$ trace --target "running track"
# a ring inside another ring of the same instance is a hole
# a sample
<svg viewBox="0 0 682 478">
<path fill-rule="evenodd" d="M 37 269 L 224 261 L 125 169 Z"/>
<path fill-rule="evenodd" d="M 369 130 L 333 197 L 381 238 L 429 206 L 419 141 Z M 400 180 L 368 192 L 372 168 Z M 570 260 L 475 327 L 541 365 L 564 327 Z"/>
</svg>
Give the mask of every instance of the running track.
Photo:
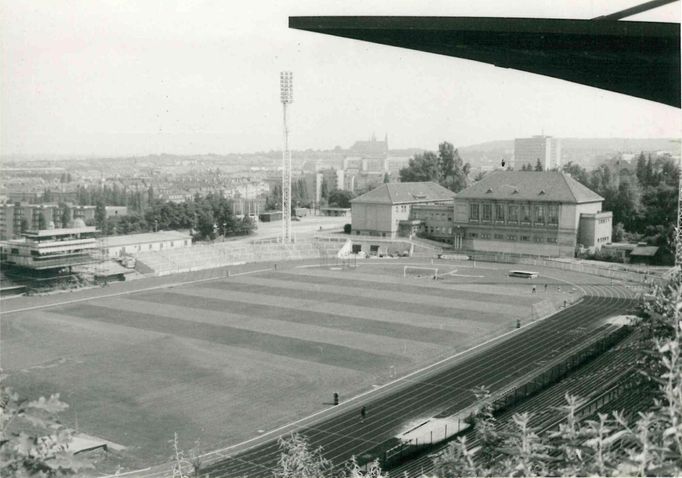
<svg viewBox="0 0 682 478">
<path fill-rule="evenodd" d="M 405 424 L 413 418 L 435 415 L 445 410 L 457 411 L 472 405 L 474 398 L 471 389 L 484 384 L 493 392 L 514 381 L 516 377 L 534 368 L 537 362 L 578 345 L 590 332 L 604 324 L 600 319 L 629 312 L 635 303 L 626 289 L 594 285 L 583 285 L 586 295 L 583 301 L 527 329 L 523 329 L 505 341 L 457 363 L 445 363 L 417 378 L 398 380 L 388 394 L 385 389 L 379 394 L 336 407 L 331 417 L 304 425 L 296 431 L 307 438 L 312 448 L 322 447 L 324 456 L 332 461 L 336 466 L 341 465 L 353 456 L 361 457 L 384 444 L 404 429 Z M 270 437 L 241 452 L 233 448 L 231 455 L 224 451 L 213 452 L 203 457 L 212 464 L 201 467 L 201 474 L 215 477 L 254 477 L 271 476 L 280 454 L 276 438 Z M 359 408 L 366 404 L 369 418 L 362 424 L 359 419 Z"/>
</svg>

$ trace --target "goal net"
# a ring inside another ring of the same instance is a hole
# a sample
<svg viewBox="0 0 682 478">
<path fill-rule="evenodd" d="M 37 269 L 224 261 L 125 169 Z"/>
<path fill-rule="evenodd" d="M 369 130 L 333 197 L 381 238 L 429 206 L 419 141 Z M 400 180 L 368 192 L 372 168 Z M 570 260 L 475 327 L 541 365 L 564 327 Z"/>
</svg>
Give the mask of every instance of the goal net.
<svg viewBox="0 0 682 478">
<path fill-rule="evenodd" d="M 403 275 L 404 278 L 412 277 L 413 278 L 438 279 L 438 268 L 421 267 L 411 266 L 404 266 Z"/>
</svg>

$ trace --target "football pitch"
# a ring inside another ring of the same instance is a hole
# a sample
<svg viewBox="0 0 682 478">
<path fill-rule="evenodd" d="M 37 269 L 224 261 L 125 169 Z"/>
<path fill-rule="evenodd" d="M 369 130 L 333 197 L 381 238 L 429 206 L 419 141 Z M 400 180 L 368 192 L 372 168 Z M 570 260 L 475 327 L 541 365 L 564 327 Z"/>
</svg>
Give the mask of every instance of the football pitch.
<svg viewBox="0 0 682 478">
<path fill-rule="evenodd" d="M 515 328 L 517 318 L 526 321 L 539 301 L 563 301 L 568 291 L 557 292 L 557 282 L 544 276 L 534 281 L 508 279 L 506 266 L 479 268 L 440 263 L 436 265 L 400 260 L 366 261 L 348 269 L 329 266 L 283 264 L 276 270 L 241 274 L 219 279 L 94 299 L 6 315 L 2 322 L 2 365 L 9 378 L 7 383 L 24 396 L 35 397 L 57 392 L 70 406 L 62 420 L 82 432 L 128 447 L 121 457 L 129 467 L 144 466 L 166 460 L 171 453 L 168 443 L 177 432 L 182 448 L 189 449 L 200 439 L 200 449 L 205 451 L 237 443 L 329 407 L 334 391 L 345 399 Z M 403 275 L 405 265 L 438 267 L 440 280 L 433 280 L 426 269 L 423 276 Z M 531 293 L 532 284 L 537 283 L 537 293 Z"/>
</svg>

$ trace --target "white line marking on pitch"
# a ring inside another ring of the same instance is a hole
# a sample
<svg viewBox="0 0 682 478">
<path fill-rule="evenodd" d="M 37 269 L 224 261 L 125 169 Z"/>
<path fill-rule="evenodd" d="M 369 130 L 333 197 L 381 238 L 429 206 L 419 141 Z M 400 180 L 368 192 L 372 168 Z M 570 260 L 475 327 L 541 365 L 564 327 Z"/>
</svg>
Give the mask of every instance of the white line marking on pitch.
<svg viewBox="0 0 682 478">
<path fill-rule="evenodd" d="M 83 302 L 115 297 L 142 292 L 187 285 L 191 284 L 216 280 L 270 271 L 273 269 L 269 268 L 232 274 L 228 277 L 223 275 L 206 278 L 174 283 L 163 284 L 145 288 L 119 292 L 91 297 L 74 299 L 66 301 L 21 308 L 4 312 L 3 315 L 53 307 L 66 305 Z"/>
</svg>

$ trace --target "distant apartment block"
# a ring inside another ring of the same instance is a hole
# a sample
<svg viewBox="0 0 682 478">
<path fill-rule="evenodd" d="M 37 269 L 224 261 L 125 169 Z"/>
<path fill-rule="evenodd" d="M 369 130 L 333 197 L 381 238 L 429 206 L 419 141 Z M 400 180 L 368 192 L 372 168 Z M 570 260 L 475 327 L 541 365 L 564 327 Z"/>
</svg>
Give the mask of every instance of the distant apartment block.
<svg viewBox="0 0 682 478">
<path fill-rule="evenodd" d="M 46 229 L 51 223 L 53 229 L 59 221 L 59 206 L 56 204 L 38 204 L 16 203 L 5 203 L 0 205 L 0 240 L 4 240 L 15 239 L 21 237 L 23 232 L 30 230 Z"/>
<path fill-rule="evenodd" d="M 539 159 L 545 171 L 561 168 L 561 140 L 550 136 L 539 135 L 528 138 L 517 138 L 514 142 L 514 167 L 519 171 L 523 165 L 529 164 L 534 167 Z"/>
<path fill-rule="evenodd" d="M 314 210 L 318 210 L 320 206 L 322 188 L 323 174 L 319 172 L 308 172 L 310 173 L 305 173 L 302 177 L 308 196 L 311 200 L 311 208 Z"/>
<path fill-rule="evenodd" d="M 37 230 L 63 228 L 69 228 L 76 219 L 81 219 L 86 223 L 91 223 L 95 221 L 95 215 L 96 205 L 80 205 L 66 204 L 66 208 L 63 208 L 64 204 L 51 203 L 33 204 L 17 202 L 0 203 L 0 240 L 6 240 L 20 238 L 24 232 L 31 230 Z M 110 217 L 127 215 L 127 208 L 120 206 L 106 206 L 106 216 Z"/>
<path fill-rule="evenodd" d="M 320 174 L 322 174 L 323 180 L 326 181 L 328 189 L 331 191 L 336 189 L 343 190 L 345 185 L 344 178 L 344 170 L 331 168 L 319 171 Z"/>
</svg>

